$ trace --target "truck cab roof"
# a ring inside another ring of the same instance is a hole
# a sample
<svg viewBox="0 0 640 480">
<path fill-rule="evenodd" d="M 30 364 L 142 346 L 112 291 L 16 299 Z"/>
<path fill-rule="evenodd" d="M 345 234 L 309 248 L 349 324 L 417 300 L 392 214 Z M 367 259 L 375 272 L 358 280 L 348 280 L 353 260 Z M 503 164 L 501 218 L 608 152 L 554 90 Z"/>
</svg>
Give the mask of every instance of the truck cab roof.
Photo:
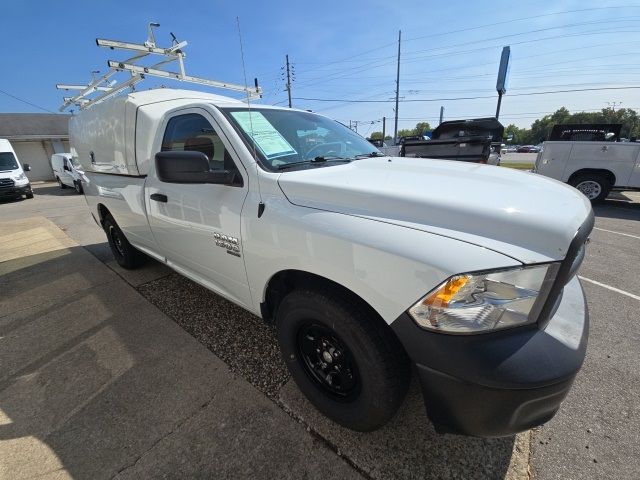
<svg viewBox="0 0 640 480">
<path fill-rule="evenodd" d="M 132 92 L 125 96 L 119 97 L 130 103 L 135 107 L 161 102 L 185 100 L 185 104 L 189 103 L 193 103 L 193 100 L 200 100 L 217 105 L 226 105 L 230 104 L 236 106 L 245 102 L 234 98 L 192 90 L 180 89 L 159 88 L 150 90 Z"/>
</svg>

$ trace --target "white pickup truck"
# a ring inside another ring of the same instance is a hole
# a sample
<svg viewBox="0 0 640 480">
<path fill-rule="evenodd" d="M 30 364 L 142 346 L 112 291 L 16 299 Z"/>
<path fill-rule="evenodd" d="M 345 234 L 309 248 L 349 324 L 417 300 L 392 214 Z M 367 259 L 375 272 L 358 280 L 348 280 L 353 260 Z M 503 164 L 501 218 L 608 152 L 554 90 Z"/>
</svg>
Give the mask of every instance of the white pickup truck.
<svg viewBox="0 0 640 480">
<path fill-rule="evenodd" d="M 552 178 L 568 183 L 583 193 L 593 204 L 604 200 L 612 189 L 640 189 L 640 143 L 611 141 L 618 137 L 621 125 L 591 124 L 589 125 L 555 125 L 549 139 L 543 145 L 543 150 L 539 152 L 535 163 L 534 172 Z M 618 127 L 616 133 L 610 133 L 611 139 L 606 141 L 604 131 L 610 127 Z"/>
<path fill-rule="evenodd" d="M 273 322 L 284 359 L 300 389 L 320 411 L 344 426 L 365 432 L 379 427 L 391 418 L 405 396 L 413 364 L 422 387 L 427 413 L 439 431 L 481 436 L 507 436 L 545 422 L 556 413 L 584 359 L 588 333 L 588 313 L 577 273 L 593 223 L 592 209 L 586 198 L 573 188 L 539 176 L 491 166 L 449 161 L 418 162 L 414 159 L 384 156 L 363 138 L 337 122 L 314 113 L 247 103 L 224 97 L 190 91 L 161 89 L 131 94 L 100 103 L 70 119 L 71 151 L 84 167 L 83 189 L 94 218 L 105 230 L 115 258 L 125 269 L 137 266 L 141 251 L 268 321 Z"/>
</svg>

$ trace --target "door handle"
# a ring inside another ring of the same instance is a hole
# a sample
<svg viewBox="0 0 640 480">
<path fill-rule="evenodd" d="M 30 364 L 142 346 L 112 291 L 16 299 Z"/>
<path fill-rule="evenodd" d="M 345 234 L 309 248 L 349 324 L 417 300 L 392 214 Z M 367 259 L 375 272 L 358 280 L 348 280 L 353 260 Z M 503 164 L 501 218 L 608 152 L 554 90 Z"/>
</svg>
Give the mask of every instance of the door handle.
<svg viewBox="0 0 640 480">
<path fill-rule="evenodd" d="M 167 196 L 163 194 L 158 193 L 154 193 L 150 195 L 150 199 L 156 201 L 166 203 L 168 200 Z"/>
</svg>

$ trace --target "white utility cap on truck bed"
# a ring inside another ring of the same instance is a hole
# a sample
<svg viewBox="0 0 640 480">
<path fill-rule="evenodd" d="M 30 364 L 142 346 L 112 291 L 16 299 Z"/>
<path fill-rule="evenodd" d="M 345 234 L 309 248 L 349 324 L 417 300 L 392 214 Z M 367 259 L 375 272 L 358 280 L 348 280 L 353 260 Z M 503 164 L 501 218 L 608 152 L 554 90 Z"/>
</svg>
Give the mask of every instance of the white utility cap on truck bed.
<svg viewBox="0 0 640 480">
<path fill-rule="evenodd" d="M 69 128 L 73 157 L 77 159 L 86 171 L 138 176 L 148 174 L 149 157 L 137 155 L 147 151 L 146 147 L 153 141 L 152 133 L 156 131 L 157 123 L 169 108 L 191 105 L 197 100 L 218 105 L 238 105 L 244 103 L 233 98 L 190 90 L 172 89 L 156 89 L 146 91 L 136 92 L 110 99 L 81 112 L 70 119 Z M 155 109 L 150 106 L 162 103 L 162 109 Z"/>
</svg>

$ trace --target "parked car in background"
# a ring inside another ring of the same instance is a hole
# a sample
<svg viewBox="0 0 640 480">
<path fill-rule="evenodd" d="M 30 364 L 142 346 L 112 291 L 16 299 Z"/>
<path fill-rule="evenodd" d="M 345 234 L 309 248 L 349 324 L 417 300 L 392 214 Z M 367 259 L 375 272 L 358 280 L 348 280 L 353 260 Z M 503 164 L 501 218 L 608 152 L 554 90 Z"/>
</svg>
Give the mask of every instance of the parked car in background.
<svg viewBox="0 0 640 480">
<path fill-rule="evenodd" d="M 487 118 L 449 121 L 441 123 L 433 132 L 430 140 L 426 140 L 421 137 L 409 137 L 404 139 L 399 156 L 407 157 L 451 160 L 496 165 L 500 165 L 500 154 L 504 129 L 503 125 L 494 117 Z"/>
<path fill-rule="evenodd" d="M 536 148 L 532 145 L 526 145 L 524 146 L 519 146 L 516 151 L 518 153 L 531 153 L 532 149 L 534 149 Z"/>
<path fill-rule="evenodd" d="M 68 187 L 73 188 L 80 194 L 83 192 L 82 179 L 84 173 L 78 161 L 73 159 L 71 153 L 58 153 L 51 156 L 51 166 L 56 180 L 61 188 L 64 189 Z"/>
<path fill-rule="evenodd" d="M 565 182 L 575 187 L 594 203 L 601 201 L 615 188 L 640 188 L 640 144 L 632 142 L 616 142 L 615 125 L 556 125 L 540 154 L 539 152 L 533 172 Z M 571 140 L 574 138 L 588 139 L 586 140 Z"/>
<path fill-rule="evenodd" d="M 5 139 L 0 139 L 0 198 L 19 198 L 23 195 L 28 199 L 33 198 L 33 192 L 28 178 L 25 173 L 31 170 L 28 164 L 22 165 L 19 160 L 10 142 Z"/>
</svg>

